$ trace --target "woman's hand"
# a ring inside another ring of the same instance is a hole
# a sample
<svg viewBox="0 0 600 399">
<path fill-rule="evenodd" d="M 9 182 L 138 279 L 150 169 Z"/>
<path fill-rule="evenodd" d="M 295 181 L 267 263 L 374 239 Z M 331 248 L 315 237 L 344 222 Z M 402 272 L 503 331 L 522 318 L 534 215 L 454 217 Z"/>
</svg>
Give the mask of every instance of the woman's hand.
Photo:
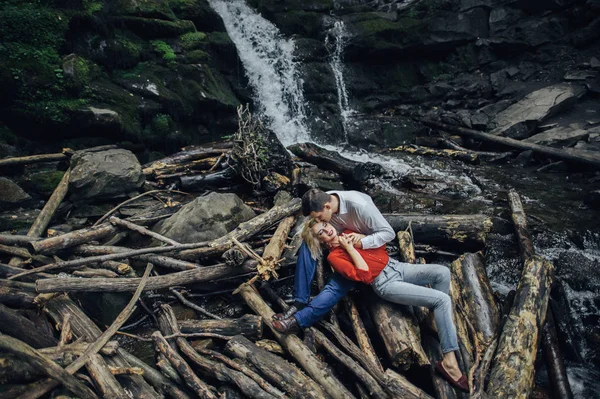
<svg viewBox="0 0 600 399">
<path fill-rule="evenodd" d="M 342 248 L 349 252 L 354 246 L 351 238 L 345 235 L 341 235 L 340 237 L 339 235 L 339 243 Z"/>
<path fill-rule="evenodd" d="M 362 238 L 366 237 L 365 235 L 358 233 L 346 233 L 348 234 L 343 234 L 339 237 L 345 237 L 349 238 L 352 243 L 353 246 L 357 248 L 362 248 L 362 241 L 361 243 Z"/>
</svg>

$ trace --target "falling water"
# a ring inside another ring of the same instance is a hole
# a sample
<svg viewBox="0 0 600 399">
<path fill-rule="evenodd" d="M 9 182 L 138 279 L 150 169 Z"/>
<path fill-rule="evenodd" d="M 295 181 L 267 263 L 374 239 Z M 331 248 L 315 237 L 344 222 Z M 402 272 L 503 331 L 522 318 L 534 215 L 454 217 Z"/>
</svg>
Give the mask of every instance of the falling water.
<svg viewBox="0 0 600 399">
<path fill-rule="evenodd" d="M 343 56 L 345 44 L 350 36 L 346 30 L 343 21 L 336 21 L 326 36 L 325 44 L 330 53 L 330 64 L 335 80 L 337 90 L 338 102 L 345 138 L 348 142 L 348 131 L 350 119 L 354 112 L 350 107 L 349 102 L 348 95 L 344 79 L 343 68 Z"/>
<path fill-rule="evenodd" d="M 310 141 L 308 130 L 305 124 L 304 98 L 302 90 L 302 82 L 299 77 L 296 63 L 293 56 L 295 45 L 293 40 L 284 38 L 276 27 L 241 0 L 228 1 L 218 0 L 209 0 L 209 4 L 222 18 L 228 33 L 234 43 L 256 97 L 260 112 L 267 120 L 267 124 L 277 135 L 279 139 L 285 146 L 299 142 Z"/>
</svg>

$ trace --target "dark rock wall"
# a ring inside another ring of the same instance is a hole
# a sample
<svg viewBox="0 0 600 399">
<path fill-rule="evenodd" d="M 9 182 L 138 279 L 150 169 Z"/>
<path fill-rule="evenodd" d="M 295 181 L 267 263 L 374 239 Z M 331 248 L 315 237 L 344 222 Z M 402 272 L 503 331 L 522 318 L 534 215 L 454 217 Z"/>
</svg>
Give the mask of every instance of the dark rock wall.
<svg viewBox="0 0 600 399">
<path fill-rule="evenodd" d="M 0 3 L 0 83 L 5 90 L 0 100 L 0 141 L 6 154 L 15 146 L 25 152 L 40 151 L 39 142 L 78 148 L 116 142 L 137 152 L 171 152 L 183 145 L 203 142 L 233 133 L 236 128 L 235 106 L 252 101 L 242 66 L 221 21 L 205 0 L 57 0 L 44 2 L 7 0 Z M 571 1 L 465 0 L 377 1 L 345 0 L 249 0 L 249 4 L 278 26 L 284 35 L 295 37 L 298 58 L 302 61 L 305 94 L 314 130 L 328 139 L 341 139 L 344 133 L 339 113 L 337 93 L 325 40 L 334 22 L 342 19 L 351 35 L 344 52 L 344 75 L 352 108 L 364 113 L 394 115 L 405 105 L 451 109 L 481 110 L 506 98 L 512 103 L 531 90 L 563 79 L 564 74 L 597 53 L 600 34 L 600 1 Z M 360 146 L 379 142 L 367 136 L 385 136 L 388 145 L 402 140 L 392 134 L 371 129 L 374 121 L 358 122 L 349 133 Z M 472 125 L 485 130 L 488 117 L 479 112 Z"/>
</svg>

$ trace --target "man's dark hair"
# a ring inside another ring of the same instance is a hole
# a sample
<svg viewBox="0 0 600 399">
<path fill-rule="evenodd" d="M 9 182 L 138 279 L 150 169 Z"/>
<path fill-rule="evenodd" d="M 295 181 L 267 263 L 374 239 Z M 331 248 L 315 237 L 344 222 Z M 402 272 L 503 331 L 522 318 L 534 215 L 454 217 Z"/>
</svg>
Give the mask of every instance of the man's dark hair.
<svg viewBox="0 0 600 399">
<path fill-rule="evenodd" d="M 311 212 L 321 212 L 324 208 L 325 204 L 330 201 L 330 195 L 323 191 L 318 189 L 313 188 L 308 191 L 303 195 L 302 200 L 302 211 L 304 216 L 307 216 L 311 214 Z"/>
</svg>

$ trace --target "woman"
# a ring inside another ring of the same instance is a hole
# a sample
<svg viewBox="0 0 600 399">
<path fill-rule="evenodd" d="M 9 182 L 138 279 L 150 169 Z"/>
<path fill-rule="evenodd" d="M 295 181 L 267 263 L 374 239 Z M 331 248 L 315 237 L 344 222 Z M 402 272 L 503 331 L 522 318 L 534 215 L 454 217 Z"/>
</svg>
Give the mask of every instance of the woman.
<svg viewBox="0 0 600 399">
<path fill-rule="evenodd" d="M 336 229 L 328 223 L 310 219 L 304 226 L 302 236 L 315 259 L 322 257 L 322 244 L 330 249 L 327 259 L 333 269 L 348 279 L 363 282 L 372 286 L 376 294 L 382 298 L 395 303 L 412 306 L 424 306 L 433 310 L 444 358 L 437 362 L 435 366 L 438 372 L 453 385 L 465 392 L 469 391 L 468 384 L 458 365 L 454 352 L 459 349 L 455 326 L 452 317 L 452 303 L 448 294 L 450 287 L 450 272 L 447 267 L 439 265 L 416 265 L 400 262 L 388 256 L 385 245 L 374 249 L 363 250 L 354 247 L 354 243 L 362 238 L 362 235 L 348 231 L 338 236 Z M 423 287 L 429 283 L 433 288 Z"/>
</svg>

